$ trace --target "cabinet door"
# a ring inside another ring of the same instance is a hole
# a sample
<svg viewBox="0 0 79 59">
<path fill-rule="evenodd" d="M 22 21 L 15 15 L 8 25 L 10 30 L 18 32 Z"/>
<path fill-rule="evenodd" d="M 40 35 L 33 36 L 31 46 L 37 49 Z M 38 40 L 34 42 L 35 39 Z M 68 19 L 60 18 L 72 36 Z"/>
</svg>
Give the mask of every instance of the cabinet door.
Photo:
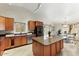
<svg viewBox="0 0 79 59">
<path fill-rule="evenodd" d="M 39 21 L 36 21 L 36 26 L 39 26 Z"/>
<path fill-rule="evenodd" d="M 43 26 L 43 22 L 39 21 L 36 21 L 36 26 Z"/>
<path fill-rule="evenodd" d="M 44 56 L 50 56 L 50 45 L 46 45 L 48 46 L 44 46 Z"/>
<path fill-rule="evenodd" d="M 11 46 L 11 39 L 12 38 L 6 37 L 5 44 L 5 49 L 12 47 Z"/>
<path fill-rule="evenodd" d="M 5 17 L 1 17 L 0 15 L 0 23 L 5 23 Z"/>
<path fill-rule="evenodd" d="M 10 31 L 13 30 L 14 20 L 13 18 L 5 18 L 5 29 Z"/>
<path fill-rule="evenodd" d="M 51 47 L 51 52 L 50 50 L 51 56 L 55 56 L 56 54 L 56 44 L 54 43 L 55 44 L 51 44 L 50 49 Z"/>
<path fill-rule="evenodd" d="M 16 46 L 17 46 L 21 45 L 20 41 L 21 43 L 21 37 L 20 36 L 16 36 L 14 40 L 15 47 Z"/>
<path fill-rule="evenodd" d="M 28 24 L 28 29 L 30 30 L 34 30 L 35 28 L 35 21 L 29 21 Z"/>
<path fill-rule="evenodd" d="M 4 17 L 0 17 L 0 30 L 5 30 L 5 18 Z"/>
<path fill-rule="evenodd" d="M 55 52 L 59 53 L 61 50 L 61 45 L 59 44 L 61 44 L 59 40 L 57 43 L 56 41 L 56 49 L 57 51 Z"/>
<path fill-rule="evenodd" d="M 43 56 L 44 54 L 44 46 L 42 44 L 38 43 L 37 44 L 37 50 L 38 54 L 37 52 L 38 56 Z"/>
<path fill-rule="evenodd" d="M 62 49 L 64 44 L 62 39 L 61 41 L 61 49 Z"/>
<path fill-rule="evenodd" d="M 27 37 L 25 36 L 21 36 L 21 44 L 27 44 Z"/>
<path fill-rule="evenodd" d="M 2 55 L 4 51 L 5 47 L 5 37 L 0 37 L 0 55 Z"/>
<path fill-rule="evenodd" d="M 38 54 L 37 49 L 37 43 L 33 40 L 32 48 L 33 54 L 34 56 L 38 56 L 38 55 L 37 52 Z"/>
<path fill-rule="evenodd" d="M 1 40 L 0 42 L 0 57 L 1 55 Z"/>
</svg>

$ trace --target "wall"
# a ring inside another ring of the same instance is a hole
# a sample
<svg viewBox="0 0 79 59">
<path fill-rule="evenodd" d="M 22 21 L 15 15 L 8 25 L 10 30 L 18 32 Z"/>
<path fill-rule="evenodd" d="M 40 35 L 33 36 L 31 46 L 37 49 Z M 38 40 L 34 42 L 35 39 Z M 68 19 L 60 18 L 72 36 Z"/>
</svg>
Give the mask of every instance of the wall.
<svg viewBox="0 0 79 59">
<path fill-rule="evenodd" d="M 54 34 L 57 35 L 59 29 L 60 30 L 62 31 L 62 24 L 55 24 L 54 27 L 55 28 L 54 31 L 55 31 Z"/>
<path fill-rule="evenodd" d="M 46 25 L 45 23 L 44 28 L 44 35 L 48 35 L 48 31 L 50 30 L 51 31 L 51 35 L 57 35 L 58 30 L 61 29 L 62 29 L 62 25 L 60 24 L 51 24 L 51 27 L 50 25 Z"/>
</svg>

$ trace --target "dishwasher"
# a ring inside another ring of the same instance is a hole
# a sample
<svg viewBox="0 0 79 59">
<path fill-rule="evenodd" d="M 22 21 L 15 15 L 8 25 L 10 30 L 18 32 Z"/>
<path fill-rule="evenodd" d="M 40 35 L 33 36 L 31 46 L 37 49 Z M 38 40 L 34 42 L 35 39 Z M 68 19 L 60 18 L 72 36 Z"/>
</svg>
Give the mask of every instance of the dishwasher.
<svg viewBox="0 0 79 59">
<path fill-rule="evenodd" d="M 32 33 L 27 33 L 28 44 L 32 43 L 32 37 L 33 37 Z"/>
</svg>

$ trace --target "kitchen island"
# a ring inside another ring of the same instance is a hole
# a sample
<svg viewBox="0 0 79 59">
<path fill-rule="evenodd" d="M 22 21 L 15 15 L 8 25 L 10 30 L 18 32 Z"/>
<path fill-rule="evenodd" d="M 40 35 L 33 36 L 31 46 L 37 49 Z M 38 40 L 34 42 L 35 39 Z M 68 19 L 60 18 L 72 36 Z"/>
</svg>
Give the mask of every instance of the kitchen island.
<svg viewBox="0 0 79 59">
<path fill-rule="evenodd" d="M 34 37 L 33 40 L 32 49 L 34 57 L 35 56 L 53 56 L 58 55 L 61 51 L 63 47 L 63 39 L 58 38 L 54 37 L 45 38 L 43 37 Z"/>
</svg>

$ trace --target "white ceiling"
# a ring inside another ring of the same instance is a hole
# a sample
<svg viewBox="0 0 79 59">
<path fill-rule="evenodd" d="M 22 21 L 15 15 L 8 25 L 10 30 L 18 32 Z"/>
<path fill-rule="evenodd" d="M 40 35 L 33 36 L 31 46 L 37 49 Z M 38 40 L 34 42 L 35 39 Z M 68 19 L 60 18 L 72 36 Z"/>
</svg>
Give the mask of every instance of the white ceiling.
<svg viewBox="0 0 79 59">
<path fill-rule="evenodd" d="M 52 24 L 55 23 L 74 23 L 79 22 L 79 4 L 77 3 L 42 3 L 41 5 L 35 13 L 34 15 L 33 11 L 38 7 L 38 3 L 22 3 L 24 4 L 20 3 L 13 3 L 15 4 L 9 3 L 10 4 L 7 3 L 5 4 L 0 4 L 0 15 L 3 16 L 10 16 L 11 17 L 22 18 L 20 19 L 29 17 L 30 18 L 31 17 L 37 19 L 43 20 L 44 22 Z"/>
<path fill-rule="evenodd" d="M 42 5 L 39 10 L 36 14 L 37 14 L 41 17 L 44 18 L 42 19 L 50 23 L 72 23 L 79 22 L 79 4 L 74 4 L 70 3 L 72 4 L 65 3 L 67 4 L 61 3 L 54 3 L 50 4 L 42 4 Z"/>
</svg>

